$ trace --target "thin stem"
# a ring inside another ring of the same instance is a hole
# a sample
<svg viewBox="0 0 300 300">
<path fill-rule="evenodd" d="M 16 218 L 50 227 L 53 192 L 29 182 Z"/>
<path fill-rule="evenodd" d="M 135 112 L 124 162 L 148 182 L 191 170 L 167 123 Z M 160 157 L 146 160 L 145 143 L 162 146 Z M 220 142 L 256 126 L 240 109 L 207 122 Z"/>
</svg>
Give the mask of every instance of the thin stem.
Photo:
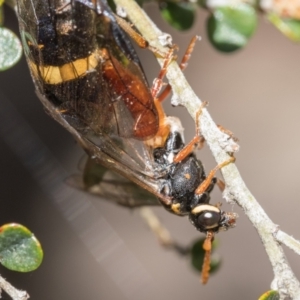
<svg viewBox="0 0 300 300">
<path fill-rule="evenodd" d="M 3 290 L 14 300 L 25 300 L 29 299 L 29 296 L 26 291 L 19 290 L 14 287 L 1 276 L 0 277 L 0 291 L 1 289 Z"/>
<path fill-rule="evenodd" d="M 161 223 L 158 219 L 157 217 L 149 207 L 142 207 L 140 210 L 140 214 L 149 227 L 154 233 L 162 246 L 169 248 L 167 247 L 171 247 L 175 244 L 169 232 Z"/>
<path fill-rule="evenodd" d="M 243 181 L 235 164 L 230 164 L 221 169 L 226 185 L 224 196 L 227 201 L 234 201 L 241 206 L 256 229 L 266 250 L 274 272 L 274 279 L 272 283 L 272 288 L 279 291 L 281 299 L 288 297 L 295 299 L 300 296 L 300 284 L 287 262 L 285 255 L 282 248 L 272 234 L 276 231 L 277 227 L 270 219 L 248 189 Z M 213 155 L 219 164 L 229 159 L 228 152 L 234 152 L 238 150 L 238 147 L 234 140 L 228 137 L 225 133 L 221 132 L 213 121 L 206 109 L 203 109 L 200 119 L 201 132 L 210 148 Z M 173 94 L 172 105 L 184 105 L 192 117 L 195 119 L 196 113 L 201 105 L 201 101 L 195 94 L 189 85 L 176 62 L 172 62 L 168 67 L 167 77 L 172 87 Z M 159 42 L 159 37 L 163 34 L 161 32 L 134 0 L 115 0 L 116 4 L 124 9 L 131 21 L 149 43 L 163 53 L 167 53 L 168 49 L 163 47 Z M 162 65 L 162 59 L 158 58 L 159 63 Z"/>
<path fill-rule="evenodd" d="M 141 216 L 155 235 L 161 245 L 168 249 L 172 249 L 173 250 L 179 254 L 184 255 L 186 255 L 190 253 L 190 249 L 189 247 L 185 247 L 177 243 L 172 237 L 169 231 L 163 225 L 159 220 L 151 208 L 147 207 L 143 207 L 141 208 L 140 209 L 140 214 Z"/>
<path fill-rule="evenodd" d="M 297 254 L 300 255 L 300 241 L 297 240 L 291 236 L 280 230 L 279 230 L 275 232 L 274 237 L 275 237 L 277 241 L 285 245 L 292 250 Z"/>
</svg>

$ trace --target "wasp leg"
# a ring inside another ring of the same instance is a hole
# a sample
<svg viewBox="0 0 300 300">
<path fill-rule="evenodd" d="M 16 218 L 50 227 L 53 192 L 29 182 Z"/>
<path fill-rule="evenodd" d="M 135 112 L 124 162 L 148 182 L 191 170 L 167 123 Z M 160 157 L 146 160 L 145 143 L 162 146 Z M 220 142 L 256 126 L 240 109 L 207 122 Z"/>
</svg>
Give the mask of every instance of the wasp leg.
<svg viewBox="0 0 300 300">
<path fill-rule="evenodd" d="M 217 126 L 219 129 L 220 130 L 224 133 L 228 135 L 229 137 L 230 138 L 234 140 L 236 143 L 238 140 L 238 138 L 234 137 L 233 132 L 225 128 L 221 125 L 217 125 Z"/>
<path fill-rule="evenodd" d="M 140 47 L 145 49 L 146 48 L 150 49 L 151 51 L 161 57 L 165 58 L 163 66 L 158 76 L 154 81 L 152 89 L 151 89 L 153 97 L 156 97 L 160 91 L 163 85 L 162 80 L 166 73 L 167 68 L 171 61 L 176 59 L 176 56 L 173 55 L 174 50 L 178 48 L 176 45 L 172 46 L 170 50 L 166 55 L 162 53 L 157 48 L 150 46 L 147 40 L 132 28 L 132 26 L 127 21 L 115 14 L 114 15 L 116 20 L 118 24 L 138 45 Z M 184 55 L 180 64 L 180 69 L 183 70 L 187 67 L 187 63 L 190 58 L 196 43 L 199 38 L 200 37 L 196 36 L 192 38 L 192 39 Z M 171 90 L 171 86 L 168 85 L 159 97 L 159 101 L 163 101 L 167 97 Z"/>
<path fill-rule="evenodd" d="M 183 71 L 187 67 L 188 63 L 189 60 L 194 49 L 196 43 L 199 38 L 198 36 L 194 36 L 190 42 L 187 49 L 186 50 L 179 67 Z M 159 101 L 162 102 L 169 94 L 172 88 L 171 87 L 169 83 L 164 90 L 163 90 L 159 96 Z"/>
<path fill-rule="evenodd" d="M 115 14 L 114 15 L 114 16 L 118 24 L 133 40 L 137 43 L 139 47 L 144 48 L 149 48 L 149 43 L 137 32 L 132 28 L 132 25 L 122 18 Z M 158 51 L 157 48 L 156 50 Z"/>
<path fill-rule="evenodd" d="M 201 105 L 200 109 L 196 112 L 196 134 L 194 138 L 176 155 L 173 162 L 176 163 L 180 162 L 181 161 L 189 155 L 194 149 L 195 145 L 199 145 L 197 146 L 201 149 L 205 141 L 203 136 L 201 136 L 200 123 L 199 119 L 202 112 L 203 108 L 207 106 L 207 102 L 203 102 Z"/>
<path fill-rule="evenodd" d="M 167 71 L 168 66 L 172 60 L 176 60 L 178 58 L 173 54 L 174 50 L 178 48 L 176 45 L 171 46 L 171 47 L 167 54 L 161 53 L 157 48 L 150 46 L 147 40 L 132 28 L 131 24 L 130 24 L 125 20 L 117 15 L 114 14 L 115 18 L 117 22 L 128 35 L 133 39 L 134 39 L 138 46 L 145 49 L 146 48 L 150 49 L 152 52 L 161 57 L 165 59 L 162 67 L 158 76 L 154 81 L 151 90 L 152 96 L 155 98 L 160 91 L 163 85 L 162 79 L 163 79 Z M 191 54 L 192 50 L 190 45 L 182 63 L 185 67 L 187 61 Z M 194 43 L 195 45 L 196 39 Z M 194 48 L 194 46 L 191 47 Z"/>
<path fill-rule="evenodd" d="M 205 192 L 210 185 L 217 171 L 224 167 L 225 166 L 229 164 L 234 162 L 235 161 L 235 157 L 230 157 L 229 159 L 218 165 L 213 169 L 211 170 L 209 174 L 206 178 L 199 186 L 195 191 L 195 194 L 201 194 Z"/>
<path fill-rule="evenodd" d="M 206 238 L 203 244 L 203 249 L 205 250 L 205 254 L 202 267 L 201 278 L 202 284 L 206 284 L 209 278 L 210 265 L 211 259 L 211 255 L 212 243 L 214 239 L 214 234 L 212 231 L 208 231 L 206 235 Z"/>
<path fill-rule="evenodd" d="M 216 179 L 216 183 L 222 193 L 225 189 L 225 184 L 221 179 L 217 178 Z"/>
<path fill-rule="evenodd" d="M 164 84 L 162 80 L 166 74 L 168 65 L 172 62 L 172 60 L 176 59 L 176 56 L 174 56 L 174 49 L 178 48 L 176 47 L 178 46 L 173 46 L 168 52 L 166 56 L 165 57 L 163 65 L 159 73 L 157 78 L 154 79 L 153 85 L 151 89 L 152 96 L 155 98 L 156 98 L 161 89 Z M 159 96 L 159 101 L 161 102 L 160 98 Z"/>
<path fill-rule="evenodd" d="M 140 34 L 135 30 L 132 27 L 132 25 L 122 18 L 115 14 L 114 15 L 114 16 L 118 24 L 133 40 L 137 43 L 139 47 L 144 49 L 146 48 L 150 49 L 153 53 L 160 57 L 165 57 L 165 54 L 163 53 L 158 49 L 149 45 L 148 41 Z"/>
</svg>

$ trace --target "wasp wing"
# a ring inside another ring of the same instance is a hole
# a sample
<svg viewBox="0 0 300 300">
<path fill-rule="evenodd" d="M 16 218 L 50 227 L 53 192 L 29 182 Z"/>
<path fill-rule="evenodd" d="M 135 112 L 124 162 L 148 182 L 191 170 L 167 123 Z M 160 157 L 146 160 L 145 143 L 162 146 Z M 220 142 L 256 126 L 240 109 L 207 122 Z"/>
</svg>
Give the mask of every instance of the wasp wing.
<svg viewBox="0 0 300 300">
<path fill-rule="evenodd" d="M 70 1 L 64 0 L 58 1 L 18 0 L 18 14 L 22 39 L 26 56 L 39 97 L 42 101 L 46 99 L 55 109 L 54 114 L 59 114 L 74 128 L 83 136 L 97 146 L 115 160 L 136 171 L 148 174 L 150 169 L 151 155 L 143 143 L 133 138 L 137 120 L 142 120 L 143 110 L 145 106 L 151 112 L 154 105 L 152 100 L 146 106 L 138 101 L 135 109 L 131 109 L 131 105 L 137 98 L 134 92 L 142 87 L 142 91 L 150 92 L 136 55 L 122 31 L 114 20 L 112 15 L 105 3 L 101 1 Z M 96 9 L 91 9 L 95 2 L 101 9 L 101 14 L 96 14 Z"/>
<path fill-rule="evenodd" d="M 120 175 L 107 169 L 101 165 L 97 164 L 93 159 L 87 158 L 83 174 L 70 176 L 66 181 L 70 185 L 80 189 L 96 196 L 103 198 L 108 201 L 117 203 L 117 204 L 131 208 L 154 205 L 160 205 L 157 198 L 136 184 Z"/>
<path fill-rule="evenodd" d="M 129 55 L 133 50 L 127 46 L 125 51 L 120 45 L 129 45 L 125 36 L 118 27 L 105 3 L 101 1 L 53 0 L 46 1 L 32 0 L 17 0 L 18 16 L 25 55 L 36 87 L 37 94 L 49 114 L 72 134 L 89 155 L 102 165 L 117 172 L 133 181 L 162 199 L 160 182 L 154 178 L 155 168 L 153 164 L 152 153 L 135 131 L 140 121 L 145 120 L 144 127 L 157 131 L 156 125 L 157 117 L 152 98 L 147 98 L 150 93 L 145 77 L 135 54 Z M 154 125 L 149 121 L 148 116 L 154 116 Z M 95 9 L 91 9 L 87 4 L 91 6 L 96 3 Z M 170 200 L 164 198 L 164 203 Z M 151 136 L 151 131 L 146 133 Z M 116 31 L 120 33 L 114 35 Z"/>
</svg>

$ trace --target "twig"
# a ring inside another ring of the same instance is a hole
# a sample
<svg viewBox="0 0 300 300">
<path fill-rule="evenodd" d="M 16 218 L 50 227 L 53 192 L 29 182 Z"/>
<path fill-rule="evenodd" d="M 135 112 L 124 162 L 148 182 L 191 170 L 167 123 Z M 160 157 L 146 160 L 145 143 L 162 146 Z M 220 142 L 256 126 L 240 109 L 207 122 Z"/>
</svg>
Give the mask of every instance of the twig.
<svg viewBox="0 0 300 300">
<path fill-rule="evenodd" d="M 184 255 L 186 255 L 190 253 L 190 247 L 185 247 L 177 243 L 172 237 L 170 233 L 167 228 L 165 228 L 161 222 L 159 220 L 151 208 L 147 207 L 144 207 L 140 208 L 140 214 L 141 216 L 155 235 L 162 246 L 168 249 L 172 249 L 173 250 L 179 254 Z"/>
<path fill-rule="evenodd" d="M 174 242 L 168 230 L 164 227 L 150 208 L 146 207 L 142 207 L 140 210 L 140 214 L 144 220 L 155 234 L 161 245 L 165 247 L 171 247 L 174 243 Z"/>
<path fill-rule="evenodd" d="M 292 250 L 297 254 L 300 255 L 300 241 L 297 240 L 291 236 L 280 230 L 279 230 L 274 233 L 274 237 L 278 240 L 277 241 L 285 245 Z"/>
<path fill-rule="evenodd" d="M 271 288 L 279 291 L 281 300 L 287 297 L 294 299 L 300 299 L 300 284 L 287 262 L 285 255 L 282 248 L 272 234 L 277 230 L 277 226 L 270 219 L 247 188 L 234 164 L 230 164 L 221 170 L 226 184 L 226 189 L 223 194 L 227 201 L 234 201 L 240 205 L 258 232 L 267 253 L 273 269 L 274 277 Z M 221 132 L 213 121 L 206 109 L 204 109 L 200 119 L 201 131 L 215 158 L 218 164 L 223 162 L 229 158 L 227 152 L 235 152 L 238 148 L 235 142 L 224 133 Z M 167 77 L 172 87 L 173 95 L 172 104 L 179 104 L 185 106 L 194 119 L 201 104 L 200 100 L 192 90 L 181 71 L 176 62 L 172 62 L 168 68 Z M 115 0 L 116 4 L 124 9 L 131 21 L 150 44 L 161 52 L 166 53 L 167 49 L 161 46 L 159 42 L 159 37 L 163 34 L 149 18 L 134 0 Z M 159 63 L 162 64 L 162 59 L 158 58 Z"/>
<path fill-rule="evenodd" d="M 25 300 L 29 299 L 29 296 L 26 291 L 19 290 L 14 287 L 1 276 L 0 277 L 0 292 L 2 288 L 13 300 Z"/>
</svg>

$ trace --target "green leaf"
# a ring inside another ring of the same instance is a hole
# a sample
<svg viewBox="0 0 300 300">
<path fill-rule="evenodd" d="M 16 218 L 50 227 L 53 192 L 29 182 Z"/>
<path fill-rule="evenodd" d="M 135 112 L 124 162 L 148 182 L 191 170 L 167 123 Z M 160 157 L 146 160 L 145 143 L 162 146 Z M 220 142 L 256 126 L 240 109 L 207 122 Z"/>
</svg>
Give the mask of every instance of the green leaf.
<svg viewBox="0 0 300 300">
<path fill-rule="evenodd" d="M 264 294 L 260 296 L 258 300 L 278 300 L 280 299 L 280 295 L 279 295 L 278 291 L 272 290 L 270 290 L 264 293 Z"/>
<path fill-rule="evenodd" d="M 18 38 L 13 32 L 6 28 L 0 28 L 0 71 L 2 71 L 7 69 L 11 67 L 18 62 L 21 57 L 22 53 L 22 47 L 20 42 Z"/>
<path fill-rule="evenodd" d="M 300 40 L 300 20 L 288 19 L 282 19 L 277 15 L 273 13 L 268 15 L 268 20 L 280 31 L 286 36 L 290 39 L 295 42 L 299 42 Z"/>
<path fill-rule="evenodd" d="M 163 2 L 160 7 L 161 13 L 163 18 L 173 27 L 178 30 L 187 30 L 191 28 L 194 22 L 195 18 L 195 10 L 194 6 L 190 3 L 179 3 L 167 2 Z"/>
<path fill-rule="evenodd" d="M 200 272 L 202 268 L 205 252 L 203 248 L 203 243 L 205 239 L 206 238 L 202 238 L 194 242 L 194 243 L 191 250 L 191 261 L 192 265 L 196 270 Z M 210 273 L 213 273 L 217 271 L 221 265 L 221 259 L 217 257 L 212 257 L 211 260 L 211 265 Z M 213 244 L 212 245 L 212 252 L 217 248 L 218 244 L 217 240 L 214 240 Z"/>
<path fill-rule="evenodd" d="M 253 34 L 256 28 L 257 24 L 257 17 L 255 9 L 251 6 L 243 3 L 238 4 L 233 6 L 224 6 L 216 8 L 208 19 L 207 24 L 207 28 L 208 36 L 211 42 L 215 47 L 217 49 L 223 52 L 231 52 L 241 48 L 245 46 L 250 38 Z"/>
<path fill-rule="evenodd" d="M 27 272 L 32 271 L 38 268 L 42 261 L 43 257 L 43 251 L 39 242 L 32 233 L 25 227 L 19 224 L 11 223 L 12 224 L 7 224 L 0 227 L 0 261 L 2 265 L 11 270 L 21 272 Z"/>
<path fill-rule="evenodd" d="M 0 27 L 3 25 L 4 21 L 4 17 L 3 10 L 2 6 L 3 2 L 1 4 L 1 0 L 0 1 Z"/>
</svg>

